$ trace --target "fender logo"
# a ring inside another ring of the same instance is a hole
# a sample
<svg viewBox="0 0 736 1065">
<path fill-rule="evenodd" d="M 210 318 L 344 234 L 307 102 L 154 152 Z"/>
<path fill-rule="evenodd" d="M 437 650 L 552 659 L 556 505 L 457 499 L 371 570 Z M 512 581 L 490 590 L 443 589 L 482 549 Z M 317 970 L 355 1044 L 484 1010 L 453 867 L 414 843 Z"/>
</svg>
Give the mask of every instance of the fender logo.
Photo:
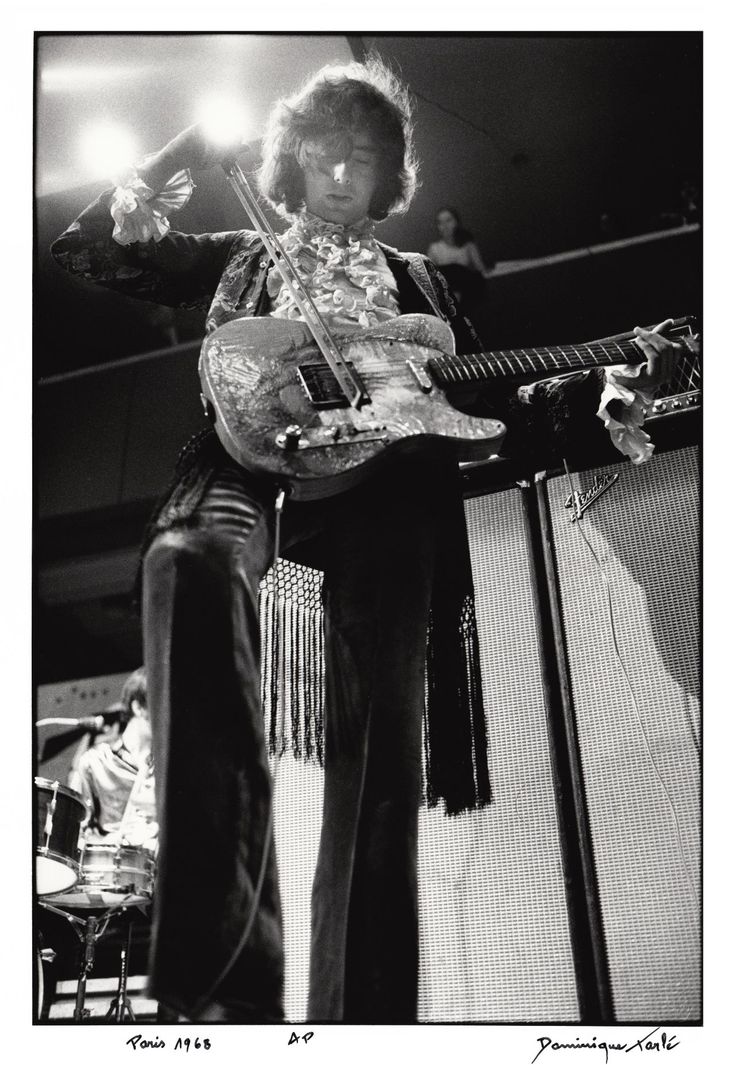
<svg viewBox="0 0 736 1065">
<path fill-rule="evenodd" d="M 577 491 L 567 497 L 564 507 L 574 509 L 570 517 L 570 521 L 574 522 L 579 519 L 588 508 L 608 489 L 620 478 L 618 472 L 601 476 L 596 474 L 592 484 L 586 491 L 581 493 Z"/>
</svg>

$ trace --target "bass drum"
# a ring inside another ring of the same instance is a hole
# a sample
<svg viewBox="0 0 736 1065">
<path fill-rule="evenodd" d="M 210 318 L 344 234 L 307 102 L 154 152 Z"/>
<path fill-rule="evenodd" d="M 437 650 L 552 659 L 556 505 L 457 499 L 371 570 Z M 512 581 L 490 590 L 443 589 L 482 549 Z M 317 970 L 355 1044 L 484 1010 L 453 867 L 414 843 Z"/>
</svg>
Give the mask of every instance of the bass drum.
<svg viewBox="0 0 736 1065">
<path fill-rule="evenodd" d="M 83 831 L 89 819 L 89 812 L 82 795 L 58 783 L 37 776 L 34 780 L 37 802 L 36 888 L 38 896 L 45 896 L 67 890 L 78 882 L 80 875 Z"/>
</svg>

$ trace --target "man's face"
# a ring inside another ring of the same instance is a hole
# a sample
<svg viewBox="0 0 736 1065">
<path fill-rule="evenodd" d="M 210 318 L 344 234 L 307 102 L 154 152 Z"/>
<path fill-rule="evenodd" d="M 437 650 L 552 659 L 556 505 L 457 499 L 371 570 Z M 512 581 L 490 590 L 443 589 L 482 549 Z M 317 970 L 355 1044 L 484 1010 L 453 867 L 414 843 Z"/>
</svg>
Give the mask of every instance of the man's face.
<svg viewBox="0 0 736 1065">
<path fill-rule="evenodd" d="M 134 698 L 131 702 L 131 708 L 133 715 L 133 719 L 136 719 L 139 737 L 150 742 L 152 737 L 152 729 L 150 717 L 150 713 L 146 705 Z"/>
<path fill-rule="evenodd" d="M 307 210 L 329 222 L 351 225 L 365 218 L 379 179 L 378 152 L 370 136 L 356 132 L 347 140 L 353 144 L 344 151 L 329 150 L 329 146 L 317 144 L 310 147 L 303 170 L 305 183 L 305 203 Z"/>
</svg>

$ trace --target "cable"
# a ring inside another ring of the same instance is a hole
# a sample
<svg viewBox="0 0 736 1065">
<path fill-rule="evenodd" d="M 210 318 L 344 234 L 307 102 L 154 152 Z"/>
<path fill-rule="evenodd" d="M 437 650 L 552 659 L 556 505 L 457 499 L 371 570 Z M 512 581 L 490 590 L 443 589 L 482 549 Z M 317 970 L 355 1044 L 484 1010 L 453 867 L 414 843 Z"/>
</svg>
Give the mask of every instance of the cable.
<svg viewBox="0 0 736 1065">
<path fill-rule="evenodd" d="M 569 490 L 575 509 L 575 526 L 595 561 L 605 584 L 609 622 L 614 652 L 629 691 L 641 734 L 643 738 L 648 757 L 670 810 L 675 827 L 678 849 L 683 868 L 695 905 L 699 906 L 698 898 L 685 855 L 682 831 L 677 811 L 668 789 L 654 758 L 642 717 L 638 700 L 620 650 L 616 629 L 610 580 L 595 550 L 582 528 L 582 512 L 579 508 L 578 495 L 574 488 L 567 461 L 563 457 L 563 462 Z"/>
</svg>

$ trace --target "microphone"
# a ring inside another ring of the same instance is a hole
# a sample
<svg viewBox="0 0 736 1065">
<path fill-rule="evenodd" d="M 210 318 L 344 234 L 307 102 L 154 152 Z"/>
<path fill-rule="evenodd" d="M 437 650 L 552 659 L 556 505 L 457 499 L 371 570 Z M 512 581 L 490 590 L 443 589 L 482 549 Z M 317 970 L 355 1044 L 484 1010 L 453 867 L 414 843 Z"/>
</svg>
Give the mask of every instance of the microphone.
<svg viewBox="0 0 736 1065">
<path fill-rule="evenodd" d="M 60 726 L 67 726 L 76 730 L 82 731 L 101 732 L 109 725 L 121 720 L 124 713 L 124 707 L 118 703 L 98 714 L 78 718 L 74 717 L 52 717 L 42 719 L 36 722 L 36 727 L 51 725 Z"/>
<path fill-rule="evenodd" d="M 40 761 L 44 762 L 58 755 L 72 744 L 78 741 L 87 733 L 98 734 L 103 732 L 106 726 L 118 720 L 122 720 L 126 715 L 124 706 L 118 703 L 113 705 L 99 714 L 78 718 L 51 717 L 42 719 L 36 722 L 36 727 L 50 725 L 65 726 L 64 731 L 46 741 L 40 756 Z"/>
<path fill-rule="evenodd" d="M 77 727 L 86 731 L 100 732 L 104 730 L 108 722 L 111 723 L 114 718 L 119 716 L 119 712 L 115 712 L 111 717 L 108 711 L 106 720 L 106 712 L 97 715 L 79 718 L 76 722 Z"/>
<path fill-rule="evenodd" d="M 85 730 L 96 732 L 102 732 L 108 726 L 121 721 L 125 713 L 124 705 L 116 703 L 98 714 L 80 718 L 76 720 L 77 727 Z"/>
</svg>

